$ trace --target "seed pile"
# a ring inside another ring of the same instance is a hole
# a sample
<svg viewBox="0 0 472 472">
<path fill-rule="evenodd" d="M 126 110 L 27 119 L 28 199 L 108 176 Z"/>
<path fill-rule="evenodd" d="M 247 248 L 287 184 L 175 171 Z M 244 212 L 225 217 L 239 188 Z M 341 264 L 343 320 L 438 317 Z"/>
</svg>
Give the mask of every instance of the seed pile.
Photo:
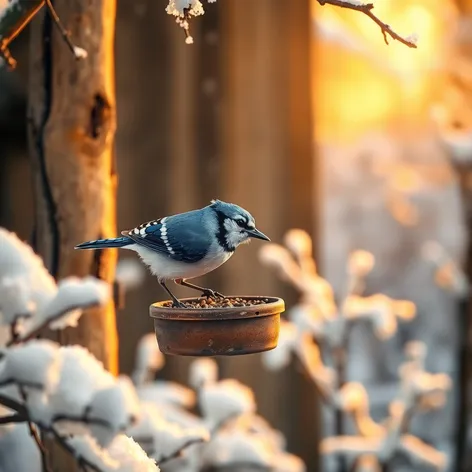
<svg viewBox="0 0 472 472">
<path fill-rule="evenodd" d="M 196 308 L 200 309 L 203 308 L 210 309 L 240 307 L 246 307 L 258 305 L 270 302 L 270 299 L 266 298 L 258 299 L 247 299 L 236 297 L 229 297 L 223 298 L 219 297 L 211 298 L 202 297 L 191 301 L 181 301 L 188 308 Z M 172 307 L 172 302 L 170 301 L 162 305 L 164 308 Z"/>
</svg>

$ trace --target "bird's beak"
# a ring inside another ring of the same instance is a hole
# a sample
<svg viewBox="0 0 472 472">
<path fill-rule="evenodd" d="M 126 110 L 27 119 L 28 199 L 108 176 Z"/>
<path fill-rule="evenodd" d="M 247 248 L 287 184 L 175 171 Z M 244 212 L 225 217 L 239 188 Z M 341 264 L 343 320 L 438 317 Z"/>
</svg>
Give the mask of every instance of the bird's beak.
<svg viewBox="0 0 472 472">
<path fill-rule="evenodd" d="M 247 230 L 246 231 L 249 236 L 249 237 L 263 240 L 270 241 L 270 238 L 260 231 L 258 229 L 254 228 L 255 229 Z"/>
</svg>

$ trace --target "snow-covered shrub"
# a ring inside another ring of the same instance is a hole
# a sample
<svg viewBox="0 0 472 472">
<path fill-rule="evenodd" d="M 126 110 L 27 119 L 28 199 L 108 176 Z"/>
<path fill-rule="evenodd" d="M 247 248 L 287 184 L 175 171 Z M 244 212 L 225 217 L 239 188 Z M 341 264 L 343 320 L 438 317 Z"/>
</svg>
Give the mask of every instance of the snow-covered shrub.
<svg viewBox="0 0 472 472">
<path fill-rule="evenodd" d="M 133 384 L 127 377 L 114 377 L 82 346 L 63 346 L 48 340 L 36 339 L 44 328 L 59 329 L 76 325 L 85 308 L 106 303 L 111 295 L 108 284 L 93 277 L 81 279 L 70 277 L 56 283 L 45 268 L 41 259 L 12 233 L 0 228 L 0 402 L 2 413 L 0 432 L 0 450 L 8 449 L 8 459 L 2 459 L 2 472 L 26 470 L 34 472 L 49 468 L 41 439 L 44 434 L 52 437 L 84 467 L 103 472 L 158 471 L 158 467 L 133 440 L 123 434 L 141 419 L 141 406 Z M 35 440 L 40 448 L 35 449 Z"/>
<path fill-rule="evenodd" d="M 214 470 L 230 468 L 234 470 L 263 470 L 275 472 L 304 472 L 305 466 L 299 458 L 285 451 L 285 440 L 281 433 L 275 430 L 261 417 L 256 412 L 256 404 L 252 390 L 235 379 L 218 379 L 218 367 L 215 361 L 209 358 L 201 358 L 192 362 L 189 371 L 189 383 L 193 389 L 168 381 L 152 380 L 150 375 L 147 380 L 136 385 L 137 394 L 146 413 L 142 415 L 143 419 L 127 432 L 157 461 L 164 471 L 179 471 L 197 472 L 209 469 Z M 163 366 L 164 356 L 160 353 L 153 334 L 144 337 L 139 344 L 133 379 L 143 378 L 142 372 L 154 373 Z M 198 411 L 199 415 L 192 413 L 191 409 Z"/>
<path fill-rule="evenodd" d="M 398 453 L 408 457 L 413 464 L 424 464 L 438 470 L 445 470 L 447 463 L 447 456 L 408 432 L 411 414 L 441 408 L 446 403 L 446 393 L 451 387 L 451 379 L 446 374 L 431 374 L 425 371 L 426 346 L 418 341 L 408 343 L 405 347 L 406 361 L 399 367 L 400 387 L 395 398 L 389 405 L 389 416 L 381 423 L 377 423 L 371 418 L 369 410 L 369 397 L 362 384 L 348 381 L 344 376 L 347 358 L 346 346 L 351 327 L 357 322 L 368 322 L 381 342 L 396 334 L 398 322 L 411 320 L 416 314 L 415 304 L 406 300 L 396 300 L 382 294 L 364 296 L 365 277 L 372 270 L 375 261 L 373 255 L 365 251 L 355 251 L 350 255 L 347 266 L 347 280 L 345 292 L 338 303 L 335 296 L 330 284 L 318 274 L 312 254 L 312 240 L 306 232 L 295 229 L 286 233 L 285 246 L 274 244 L 265 245 L 260 252 L 261 261 L 277 270 L 281 278 L 292 284 L 301 294 L 300 302 L 288 311 L 288 320 L 282 320 L 278 348 L 262 354 L 267 369 L 278 370 L 289 364 L 294 354 L 299 360 L 315 384 L 326 405 L 343 415 L 348 415 L 352 418 L 357 436 L 340 435 L 324 438 L 320 447 L 323 455 L 343 455 L 349 459 L 353 471 L 378 471 Z M 465 285 L 457 270 L 449 267 L 448 280 L 449 286 L 462 293 Z M 438 250 L 430 245 L 428 253 L 433 260 L 440 260 Z"/>
</svg>

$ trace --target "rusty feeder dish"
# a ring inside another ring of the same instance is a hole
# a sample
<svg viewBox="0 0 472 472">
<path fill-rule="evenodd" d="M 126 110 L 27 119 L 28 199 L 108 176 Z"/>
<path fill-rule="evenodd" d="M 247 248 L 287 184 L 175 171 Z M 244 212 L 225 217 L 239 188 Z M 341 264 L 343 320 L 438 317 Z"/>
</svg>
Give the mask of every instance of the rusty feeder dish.
<svg viewBox="0 0 472 472">
<path fill-rule="evenodd" d="M 150 308 L 150 315 L 153 319 L 156 336 L 159 348 L 164 354 L 186 356 L 230 356 L 256 353 L 273 349 L 277 346 L 280 324 L 280 315 L 285 309 L 285 304 L 282 299 L 274 297 L 237 296 L 246 303 L 258 300 L 259 304 L 237 307 L 193 308 L 178 308 L 166 306 L 168 301 L 154 303 Z M 185 303 L 192 303 L 199 302 L 201 298 L 188 298 L 180 300 Z"/>
</svg>

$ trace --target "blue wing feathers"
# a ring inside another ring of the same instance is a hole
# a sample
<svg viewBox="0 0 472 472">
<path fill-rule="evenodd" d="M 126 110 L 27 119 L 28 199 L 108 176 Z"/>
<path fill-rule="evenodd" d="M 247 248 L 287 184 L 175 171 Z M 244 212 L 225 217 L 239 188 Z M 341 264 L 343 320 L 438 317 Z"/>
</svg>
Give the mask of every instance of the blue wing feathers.
<svg viewBox="0 0 472 472">
<path fill-rule="evenodd" d="M 121 237 L 110 239 L 103 239 L 85 242 L 76 246 L 76 249 L 87 249 L 118 248 L 133 244 L 141 245 L 179 262 L 194 263 L 204 258 L 209 248 L 211 241 L 210 235 L 202 220 L 203 216 L 202 210 L 195 210 L 187 213 L 179 214 L 156 220 L 150 221 L 128 231 L 123 231 Z"/>
<path fill-rule="evenodd" d="M 75 246 L 75 249 L 91 249 L 114 248 L 118 248 L 133 244 L 133 242 L 131 238 L 125 236 L 121 237 L 108 239 L 103 239 L 88 241 Z"/>
<path fill-rule="evenodd" d="M 135 243 L 151 249 L 177 261 L 192 263 L 197 262 L 205 256 L 208 250 L 209 234 L 202 222 L 202 210 L 195 210 L 187 213 L 170 216 L 166 218 L 145 223 L 132 230 L 123 232 L 122 234 L 132 239 Z"/>
</svg>

